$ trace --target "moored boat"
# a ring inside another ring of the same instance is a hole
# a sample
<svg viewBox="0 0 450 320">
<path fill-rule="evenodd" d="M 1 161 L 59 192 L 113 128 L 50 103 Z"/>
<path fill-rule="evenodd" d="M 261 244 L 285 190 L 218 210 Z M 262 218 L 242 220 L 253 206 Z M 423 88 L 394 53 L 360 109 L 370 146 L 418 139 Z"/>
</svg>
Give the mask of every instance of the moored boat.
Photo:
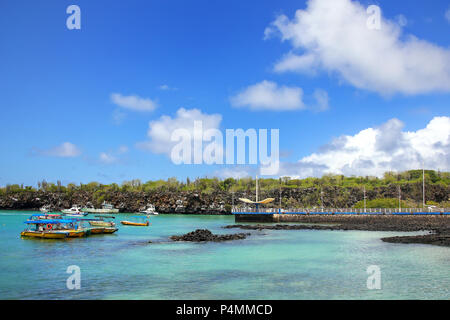
<svg viewBox="0 0 450 320">
<path fill-rule="evenodd" d="M 69 217 L 82 217 L 87 215 L 89 213 L 85 212 L 82 212 L 80 207 L 78 205 L 74 205 L 69 209 L 65 209 L 61 210 L 62 213 Z"/>
<path fill-rule="evenodd" d="M 90 228 L 89 229 L 91 234 L 111 234 L 116 232 L 117 230 L 118 232 L 118 228 L 112 227 L 92 227 Z"/>
<path fill-rule="evenodd" d="M 144 217 L 133 217 L 137 221 L 133 221 L 127 220 L 121 221 L 121 224 L 131 226 L 148 226 L 150 225 L 149 220 Z"/>
<path fill-rule="evenodd" d="M 113 205 L 105 201 L 102 204 L 102 208 L 100 209 L 96 209 L 91 206 L 92 207 L 86 207 L 80 210 L 84 211 L 82 212 L 91 213 L 103 214 L 114 213 L 118 213 L 119 211 L 120 210 L 116 208 L 115 209 Z"/>
<path fill-rule="evenodd" d="M 73 219 L 59 219 L 44 219 L 28 220 L 24 222 L 30 226 L 20 234 L 23 236 L 28 237 L 43 238 L 53 239 L 72 238 L 77 238 L 86 236 L 90 234 L 89 228 L 83 228 L 79 220 Z"/>
<path fill-rule="evenodd" d="M 69 237 L 70 232 L 65 231 L 63 227 L 65 224 L 69 224 L 73 222 L 72 220 L 56 219 L 38 219 L 34 220 L 28 220 L 24 222 L 28 225 L 27 229 L 21 232 L 21 236 L 26 237 L 30 237 L 48 239 L 63 239 Z"/>
<path fill-rule="evenodd" d="M 63 239 L 67 237 L 67 234 L 62 232 L 42 231 L 25 230 L 21 232 L 21 236 L 24 237 L 42 238 L 45 239 Z"/>
<path fill-rule="evenodd" d="M 42 207 L 41 206 L 40 211 L 45 214 L 49 212 L 50 212 L 51 208 L 49 205 L 46 205 Z"/>
<path fill-rule="evenodd" d="M 116 224 L 111 220 L 108 219 L 114 219 L 114 217 L 107 217 L 97 216 L 95 217 L 98 219 L 89 221 L 89 224 L 94 227 L 115 227 Z"/>
<path fill-rule="evenodd" d="M 122 221 L 120 222 L 124 225 L 135 226 L 149 226 L 149 222 L 147 221 L 146 223 L 142 223 L 127 221 Z"/>
<path fill-rule="evenodd" d="M 154 205 L 153 204 L 149 204 L 143 209 L 145 210 L 142 210 L 138 213 L 149 215 L 158 215 L 158 212 L 156 212 L 156 209 Z"/>
</svg>

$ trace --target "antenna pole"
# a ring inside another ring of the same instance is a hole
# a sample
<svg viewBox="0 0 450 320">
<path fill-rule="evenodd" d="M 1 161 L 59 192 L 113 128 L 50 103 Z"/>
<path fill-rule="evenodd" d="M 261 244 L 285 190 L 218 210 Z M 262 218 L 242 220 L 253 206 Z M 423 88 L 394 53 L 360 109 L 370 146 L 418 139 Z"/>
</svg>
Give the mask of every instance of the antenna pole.
<svg viewBox="0 0 450 320">
<path fill-rule="evenodd" d="M 256 176 L 256 202 L 260 201 L 258 199 L 258 176 Z"/>
<path fill-rule="evenodd" d="M 323 196 L 323 191 L 321 188 L 321 201 L 322 213 L 324 211 Z"/>
<path fill-rule="evenodd" d="M 424 160 L 423 162 L 423 208 L 425 208 L 425 175 L 424 164 Z"/>
<path fill-rule="evenodd" d="M 366 190 L 365 185 L 363 191 L 364 189 L 364 212 L 366 212 Z"/>
<path fill-rule="evenodd" d="M 279 196 L 280 196 L 279 205 L 280 210 L 281 210 L 282 202 L 282 194 L 281 185 L 280 183 Z"/>
</svg>

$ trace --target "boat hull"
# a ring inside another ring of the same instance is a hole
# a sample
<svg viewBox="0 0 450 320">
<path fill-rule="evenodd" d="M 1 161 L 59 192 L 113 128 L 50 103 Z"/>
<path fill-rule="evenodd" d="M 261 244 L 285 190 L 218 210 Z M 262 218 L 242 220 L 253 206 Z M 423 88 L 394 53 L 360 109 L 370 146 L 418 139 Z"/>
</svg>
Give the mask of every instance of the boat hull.
<svg viewBox="0 0 450 320">
<path fill-rule="evenodd" d="M 63 239 L 67 237 L 68 237 L 68 233 L 60 232 L 46 232 L 28 231 L 24 231 L 20 233 L 22 237 L 29 237 L 45 239 Z"/>
<path fill-rule="evenodd" d="M 111 234 L 119 230 L 117 229 L 119 228 L 109 227 L 94 227 L 90 229 L 90 233 L 93 234 Z"/>
<path fill-rule="evenodd" d="M 82 209 L 82 211 L 88 213 L 105 214 L 115 213 L 119 213 L 119 209 Z"/>
<path fill-rule="evenodd" d="M 144 223 L 140 223 L 128 221 L 122 221 L 120 222 L 124 225 L 135 226 L 149 226 L 149 222 L 148 221 Z"/>
<path fill-rule="evenodd" d="M 63 233 L 67 233 L 67 237 L 72 238 L 77 238 L 86 236 L 89 234 L 89 230 L 85 229 L 79 230 L 70 229 L 65 230 L 57 231 Z"/>
<path fill-rule="evenodd" d="M 88 223 L 92 226 L 97 227 L 113 227 L 115 226 L 114 222 L 98 221 L 91 221 Z"/>
</svg>

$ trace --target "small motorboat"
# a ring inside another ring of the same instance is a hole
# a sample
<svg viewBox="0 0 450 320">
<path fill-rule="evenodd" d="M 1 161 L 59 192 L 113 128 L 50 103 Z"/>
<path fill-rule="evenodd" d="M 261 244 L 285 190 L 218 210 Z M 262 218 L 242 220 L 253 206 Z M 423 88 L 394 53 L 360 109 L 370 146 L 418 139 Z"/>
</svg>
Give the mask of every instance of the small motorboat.
<svg viewBox="0 0 450 320">
<path fill-rule="evenodd" d="M 89 214 L 86 212 L 82 212 L 80 207 L 76 205 L 74 205 L 69 209 L 65 209 L 61 210 L 62 213 L 69 217 L 83 217 Z"/>
<path fill-rule="evenodd" d="M 71 230 L 66 230 L 66 225 L 70 225 L 74 222 L 72 220 L 56 219 L 37 219 L 35 220 L 29 220 L 25 221 L 28 227 L 21 233 L 21 237 L 29 237 L 47 239 L 63 239 L 71 236 Z"/>
<path fill-rule="evenodd" d="M 118 213 L 119 211 L 120 210 L 116 208 L 115 209 L 113 205 L 105 201 L 102 204 L 102 208 L 100 209 L 96 209 L 91 205 L 84 207 L 86 208 L 80 209 L 84 212 L 91 213 L 103 214 Z"/>
<path fill-rule="evenodd" d="M 45 214 L 51 211 L 51 207 L 48 205 L 44 205 L 44 206 L 40 208 L 40 211 Z"/>
<path fill-rule="evenodd" d="M 138 213 L 149 215 L 158 215 L 158 211 L 157 213 L 155 207 L 153 204 L 149 204 L 143 209 L 145 210 L 142 210 Z"/>
<path fill-rule="evenodd" d="M 42 238 L 45 239 L 63 239 L 67 237 L 67 234 L 62 232 L 42 231 L 30 230 L 26 230 L 22 232 L 21 231 L 21 236 L 24 237 Z"/>
<path fill-rule="evenodd" d="M 90 220 L 89 223 L 91 226 L 100 227 L 115 227 L 115 222 L 111 220 L 107 220 L 109 219 L 113 219 L 116 217 L 110 217 L 96 216 L 97 219 L 93 220 Z"/>
<path fill-rule="evenodd" d="M 139 217 L 139 216 L 137 217 L 133 217 L 137 221 L 131 221 L 127 220 L 121 221 L 121 224 L 131 226 L 148 226 L 150 225 L 149 220 L 144 217 Z"/>
<path fill-rule="evenodd" d="M 91 234 L 111 234 L 116 232 L 117 230 L 118 232 L 118 228 L 112 227 L 92 227 L 89 229 Z"/>
</svg>

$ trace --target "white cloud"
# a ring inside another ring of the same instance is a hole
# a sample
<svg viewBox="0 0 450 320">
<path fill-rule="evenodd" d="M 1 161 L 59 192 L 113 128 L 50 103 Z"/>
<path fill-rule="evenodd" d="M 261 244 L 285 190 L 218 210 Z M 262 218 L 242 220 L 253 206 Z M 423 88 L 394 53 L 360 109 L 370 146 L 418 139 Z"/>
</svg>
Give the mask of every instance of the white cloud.
<svg viewBox="0 0 450 320">
<path fill-rule="evenodd" d="M 351 175 L 367 175 L 380 176 L 387 171 L 401 171 L 421 168 L 424 160 L 425 167 L 431 169 L 450 170 L 450 117 L 434 117 L 425 128 L 413 132 L 403 131 L 403 123 L 397 119 L 392 119 L 378 127 L 365 129 L 352 136 L 345 135 L 335 139 L 312 154 L 303 158 L 298 163 L 282 163 L 280 171 L 281 175 L 287 175 L 299 177 L 318 176 L 328 173 Z"/>
<path fill-rule="evenodd" d="M 125 120 L 126 116 L 127 116 L 125 112 L 123 112 L 119 109 L 117 109 L 113 111 L 112 115 L 112 119 L 114 124 L 119 125 Z"/>
<path fill-rule="evenodd" d="M 320 89 L 316 89 L 314 92 L 313 96 L 315 100 L 315 104 L 309 108 L 314 111 L 319 112 L 325 111 L 329 109 L 329 98 L 328 93 L 324 90 Z"/>
<path fill-rule="evenodd" d="M 253 110 L 276 110 L 280 111 L 285 110 L 295 110 L 304 108 L 302 98 L 303 92 L 301 88 L 297 87 L 293 87 L 279 86 L 273 82 L 264 80 L 264 81 L 248 87 L 234 97 L 231 97 L 231 102 L 233 106 L 240 107 L 248 107 Z"/>
<path fill-rule="evenodd" d="M 128 148 L 127 146 L 123 145 L 118 148 L 118 153 L 120 154 L 127 153 L 129 149 Z"/>
<path fill-rule="evenodd" d="M 46 156 L 62 157 L 65 158 L 76 157 L 80 155 L 81 153 L 80 149 L 75 145 L 69 142 L 65 142 L 60 145 L 46 150 L 37 150 L 37 153 Z"/>
<path fill-rule="evenodd" d="M 128 147 L 124 145 L 122 145 L 116 150 L 105 152 L 100 152 L 98 161 L 104 164 L 113 164 L 122 162 L 123 159 L 120 158 L 122 158 L 124 154 L 128 152 Z"/>
<path fill-rule="evenodd" d="M 403 27 L 407 25 L 408 24 L 408 20 L 407 19 L 404 15 L 400 14 L 396 16 L 395 19 L 397 23 L 400 27 Z"/>
<path fill-rule="evenodd" d="M 116 162 L 117 160 L 117 158 L 111 154 L 105 152 L 101 152 L 103 153 L 100 153 L 99 158 L 100 162 L 104 163 L 105 164 L 111 164 Z"/>
<path fill-rule="evenodd" d="M 316 89 L 311 97 L 307 97 L 311 103 L 307 105 L 303 102 L 303 90 L 298 87 L 293 87 L 279 86 L 274 82 L 264 80 L 264 81 L 248 87 L 243 90 L 237 95 L 230 98 L 232 105 L 236 107 L 247 107 L 253 110 L 262 110 L 285 111 L 304 109 L 308 109 L 317 112 L 326 111 L 329 107 L 329 100 L 328 93 L 324 90 L 320 89 Z"/>
<path fill-rule="evenodd" d="M 111 96 L 111 101 L 115 104 L 123 108 L 124 108 L 136 111 L 152 111 L 158 107 L 156 102 L 148 98 L 142 98 L 136 95 L 124 96 L 114 92 Z"/>
<path fill-rule="evenodd" d="M 316 72 L 321 70 L 330 73 L 334 73 L 353 86 L 386 95 L 398 93 L 411 95 L 432 92 L 450 92 L 450 50 L 419 39 L 411 35 L 403 35 L 399 23 L 381 18 L 381 29 L 368 29 L 367 24 L 368 15 L 365 8 L 359 3 L 348 0 L 309 0 L 306 10 L 298 10 L 292 20 L 281 14 L 265 31 L 265 39 L 278 33 L 282 40 L 290 42 L 294 50 L 282 58 L 275 66 L 275 71 Z M 400 18 L 400 24 L 407 20 Z"/>
<path fill-rule="evenodd" d="M 222 118 L 221 114 L 207 114 L 198 109 L 188 109 L 180 108 L 176 113 L 174 118 L 164 115 L 158 120 L 149 122 L 148 136 L 150 140 L 146 142 L 142 142 L 137 145 L 139 148 L 149 150 L 158 154 L 167 154 L 170 158 L 172 149 L 178 142 L 171 141 L 171 137 L 173 132 L 178 129 L 185 129 L 190 132 L 191 137 L 194 137 L 194 121 L 202 121 L 203 132 L 210 129 L 219 129 Z M 193 150 L 191 154 L 195 154 Z"/>
<path fill-rule="evenodd" d="M 174 87 L 170 87 L 169 85 L 165 84 L 161 85 L 157 88 L 164 91 L 168 91 L 170 90 L 174 91 L 178 90 L 178 89 Z"/>
<path fill-rule="evenodd" d="M 241 179 L 239 178 L 253 177 L 258 174 L 258 172 L 257 168 L 249 166 L 236 166 L 234 167 L 224 168 L 215 172 L 214 175 L 224 179 L 228 178 Z"/>
</svg>

